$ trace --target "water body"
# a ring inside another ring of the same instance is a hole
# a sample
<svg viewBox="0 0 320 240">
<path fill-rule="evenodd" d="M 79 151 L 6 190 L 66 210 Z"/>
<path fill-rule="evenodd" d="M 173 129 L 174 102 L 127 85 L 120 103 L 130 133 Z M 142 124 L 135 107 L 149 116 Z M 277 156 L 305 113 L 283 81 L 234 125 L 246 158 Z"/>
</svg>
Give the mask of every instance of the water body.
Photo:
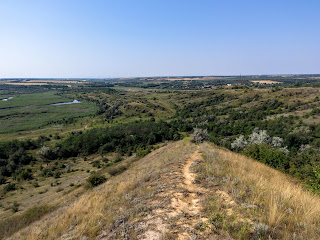
<svg viewBox="0 0 320 240">
<path fill-rule="evenodd" d="M 11 99 L 13 99 L 13 97 L 9 97 L 1 100 L 2 101 L 7 101 Z"/>
<path fill-rule="evenodd" d="M 81 101 L 75 100 L 71 101 L 73 102 L 67 102 L 61 103 L 49 104 L 52 105 L 61 105 L 70 104 L 81 103 Z"/>
</svg>

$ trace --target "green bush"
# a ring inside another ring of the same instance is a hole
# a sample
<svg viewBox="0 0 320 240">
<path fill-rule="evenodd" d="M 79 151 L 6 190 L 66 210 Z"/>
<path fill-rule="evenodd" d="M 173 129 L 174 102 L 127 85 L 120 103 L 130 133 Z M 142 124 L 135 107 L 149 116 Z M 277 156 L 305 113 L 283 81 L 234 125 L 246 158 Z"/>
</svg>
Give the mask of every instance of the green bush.
<svg viewBox="0 0 320 240">
<path fill-rule="evenodd" d="M 23 171 L 19 174 L 19 179 L 22 180 L 29 180 L 33 179 L 33 178 L 32 174 L 31 169 L 27 169 Z"/>
<path fill-rule="evenodd" d="M 118 154 L 114 160 L 115 163 L 122 161 L 124 159 L 119 155 Z"/>
<path fill-rule="evenodd" d="M 290 158 L 287 154 L 278 149 L 271 148 L 270 145 L 266 144 L 262 144 L 256 145 L 258 144 L 254 144 L 249 146 L 248 146 L 244 152 L 247 156 L 257 160 L 270 166 L 284 171 L 288 170 L 290 166 L 289 167 Z"/>
<path fill-rule="evenodd" d="M 60 178 L 62 174 L 61 172 L 55 172 L 54 174 L 54 178 Z"/>
<path fill-rule="evenodd" d="M 101 164 L 99 160 L 97 160 L 93 162 L 92 166 L 97 168 L 101 168 Z"/>
<path fill-rule="evenodd" d="M 145 156 L 151 152 L 151 147 L 147 147 L 146 149 L 140 148 L 137 150 L 136 156 L 139 158 L 141 158 Z"/>
<path fill-rule="evenodd" d="M 92 187 L 97 186 L 103 183 L 107 180 L 106 177 L 102 176 L 103 175 L 99 175 L 95 173 L 91 175 L 87 180 L 88 184 Z"/>
<path fill-rule="evenodd" d="M 5 194 L 6 193 L 10 191 L 12 191 L 16 189 L 16 185 L 13 183 L 9 183 L 6 185 L 5 186 L 3 190 Z"/>
</svg>

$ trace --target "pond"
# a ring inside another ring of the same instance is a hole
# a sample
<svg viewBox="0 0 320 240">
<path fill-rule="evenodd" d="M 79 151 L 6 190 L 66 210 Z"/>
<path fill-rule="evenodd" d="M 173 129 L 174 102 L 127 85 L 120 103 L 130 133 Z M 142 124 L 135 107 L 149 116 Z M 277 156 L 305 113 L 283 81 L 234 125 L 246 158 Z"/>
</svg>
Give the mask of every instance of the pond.
<svg viewBox="0 0 320 240">
<path fill-rule="evenodd" d="M 73 102 L 64 102 L 60 103 L 50 104 L 51 105 L 61 105 L 70 104 L 81 103 L 81 101 L 75 100 L 71 101 Z"/>
<path fill-rule="evenodd" d="M 7 97 L 9 98 L 1 99 L 1 101 L 7 101 L 11 99 L 13 99 L 13 97 Z"/>
</svg>

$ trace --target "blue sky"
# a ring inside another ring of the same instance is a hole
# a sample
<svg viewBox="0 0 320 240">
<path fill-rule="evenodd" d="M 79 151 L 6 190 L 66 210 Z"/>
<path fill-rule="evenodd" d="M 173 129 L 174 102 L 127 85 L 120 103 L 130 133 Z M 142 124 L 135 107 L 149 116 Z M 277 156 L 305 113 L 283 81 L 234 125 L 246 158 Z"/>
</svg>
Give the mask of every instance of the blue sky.
<svg viewBox="0 0 320 240">
<path fill-rule="evenodd" d="M 13 77 L 116 77 L 187 75 L 218 75 L 302 73 L 320 73 L 320 1 L 310 0 L 276 0 L 115 0 L 111 1 L 83 0 L 27 0 L 0 0 L 0 78 Z"/>
</svg>

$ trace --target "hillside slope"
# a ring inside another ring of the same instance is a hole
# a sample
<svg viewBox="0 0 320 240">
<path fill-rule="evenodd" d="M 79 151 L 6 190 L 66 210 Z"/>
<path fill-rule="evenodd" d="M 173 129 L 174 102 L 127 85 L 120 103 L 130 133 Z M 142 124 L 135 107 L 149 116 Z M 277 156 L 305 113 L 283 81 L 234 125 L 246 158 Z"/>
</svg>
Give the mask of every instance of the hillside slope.
<svg viewBox="0 0 320 240">
<path fill-rule="evenodd" d="M 275 239 L 319 239 L 320 213 L 320 199 L 305 190 L 285 175 L 262 164 L 209 143 L 205 143 L 198 145 L 192 144 L 186 140 L 170 143 L 163 147 L 154 151 L 138 161 L 132 162 L 126 171 L 109 179 L 106 183 L 95 188 L 82 195 L 73 204 L 57 210 L 12 236 L 11 239 L 249 239 Z"/>
</svg>

